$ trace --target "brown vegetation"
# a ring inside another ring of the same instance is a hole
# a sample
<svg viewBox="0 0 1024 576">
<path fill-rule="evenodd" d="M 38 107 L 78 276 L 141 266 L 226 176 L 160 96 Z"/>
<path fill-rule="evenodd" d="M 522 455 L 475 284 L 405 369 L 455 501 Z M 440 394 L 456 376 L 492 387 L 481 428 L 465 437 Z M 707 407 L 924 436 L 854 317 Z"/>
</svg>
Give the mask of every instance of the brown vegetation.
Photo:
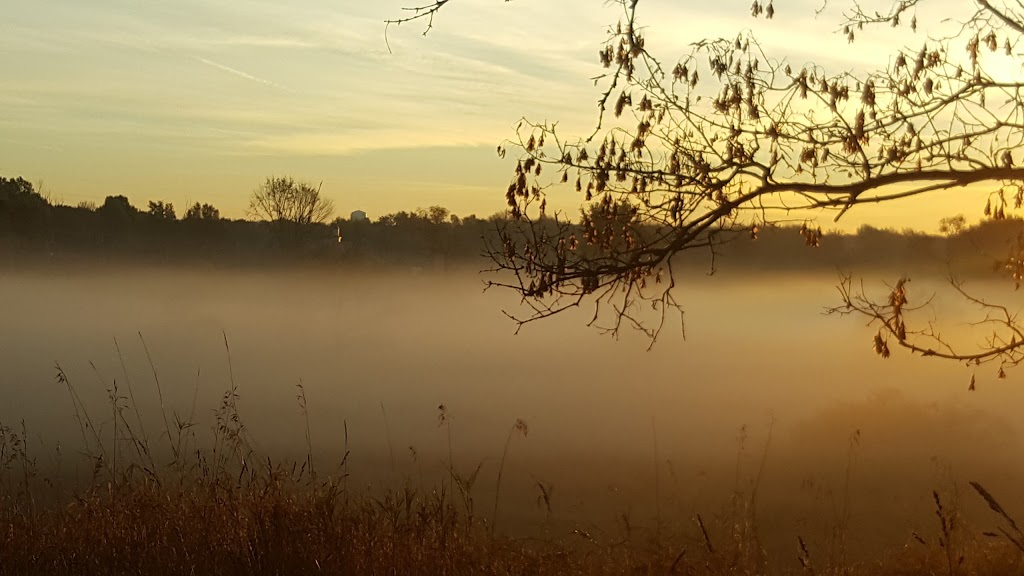
<svg viewBox="0 0 1024 576">
<path fill-rule="evenodd" d="M 930 528 L 889 544 L 889 552 L 870 560 L 852 553 L 849 542 L 849 497 L 840 514 L 822 531 L 808 526 L 791 544 L 792 554 L 770 556 L 764 543 L 773 520 L 757 515 L 761 472 L 736 491 L 720 514 L 715 503 L 703 503 L 709 510 L 686 516 L 659 510 L 654 524 L 643 524 L 624 514 L 614 528 L 551 521 L 551 486 L 538 481 L 538 506 L 548 510 L 543 522 L 515 538 L 494 525 L 501 501 L 499 480 L 490 516 L 479 514 L 479 501 L 489 498 L 476 485 L 480 467 L 466 475 L 448 453 L 448 478 L 431 489 L 411 484 L 364 490 L 350 484 L 347 431 L 341 459 L 334 467 L 315 462 L 308 426 L 305 434 L 307 455 L 301 462 L 276 463 L 251 451 L 238 406 L 238 389 L 230 381 L 215 412 L 216 422 L 208 442 L 201 442 L 192 415 L 163 410 L 168 429 L 157 436 L 146 436 L 131 393 L 111 384 L 107 423 L 94 421 L 64 372 L 58 368 L 58 382 L 67 387 L 92 473 L 83 485 L 61 476 L 39 477 L 36 455 L 29 453 L 26 427 L 0 429 L 0 574 L 546 574 L 910 574 L 977 575 L 1018 573 L 1024 569 L 1024 535 L 997 497 L 975 482 L 969 495 L 960 495 L 955 487 L 933 491 L 934 515 Z M 980 529 L 968 521 L 962 498 L 990 509 Z M 510 428 L 501 456 L 500 475 L 514 435 L 527 433 L 526 422 L 516 421 Z M 451 415 L 443 405 L 438 410 L 438 426 L 451 435 Z M 850 438 L 847 469 L 847 490 L 852 459 L 859 442 L 859 432 Z M 299 386 L 297 399 L 307 419 L 305 390 Z M 99 433 L 103 427 L 113 427 L 113 439 Z"/>
</svg>

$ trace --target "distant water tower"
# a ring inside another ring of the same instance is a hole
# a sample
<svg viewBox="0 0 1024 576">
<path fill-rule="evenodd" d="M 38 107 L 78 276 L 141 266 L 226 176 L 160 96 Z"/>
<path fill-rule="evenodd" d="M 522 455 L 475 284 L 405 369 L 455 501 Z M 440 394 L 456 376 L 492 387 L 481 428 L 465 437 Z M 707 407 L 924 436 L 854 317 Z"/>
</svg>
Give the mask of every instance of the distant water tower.
<svg viewBox="0 0 1024 576">
<path fill-rule="evenodd" d="M 351 213 L 350 217 L 350 221 L 354 222 L 367 220 L 367 216 L 365 212 L 361 210 L 356 210 Z"/>
</svg>

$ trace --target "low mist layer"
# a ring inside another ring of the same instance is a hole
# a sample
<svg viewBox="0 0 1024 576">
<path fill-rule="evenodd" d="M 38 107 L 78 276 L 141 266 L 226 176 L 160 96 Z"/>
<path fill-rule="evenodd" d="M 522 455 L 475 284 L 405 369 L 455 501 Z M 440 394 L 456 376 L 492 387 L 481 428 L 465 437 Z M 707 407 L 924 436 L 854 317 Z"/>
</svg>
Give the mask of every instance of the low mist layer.
<svg viewBox="0 0 1024 576">
<path fill-rule="evenodd" d="M 432 485 L 443 480 L 449 455 L 458 471 L 481 467 L 479 491 L 492 492 L 503 449 L 517 418 L 527 422 L 529 434 L 512 436 L 503 479 L 508 530 L 532 530 L 549 519 L 611 529 L 626 517 L 639 525 L 691 522 L 693 515 L 725 513 L 737 493 L 756 493 L 760 521 L 778 538 L 766 544 L 789 551 L 792 534 L 823 535 L 840 520 L 850 527 L 851 546 L 868 550 L 898 544 L 933 523 L 931 493 L 976 479 L 1007 494 L 1004 505 L 1020 504 L 1008 490 L 1024 477 L 1014 458 L 1020 449 L 1016 407 L 1024 396 L 1011 379 L 979 378 L 978 392 L 967 393 L 970 369 L 898 355 L 883 361 L 871 352 L 871 331 L 856 320 L 821 314 L 834 301 L 833 276 L 702 277 L 682 284 L 686 335 L 669 329 L 651 351 L 642 336 L 626 334 L 617 342 L 585 327 L 590 309 L 525 326 L 519 334 L 501 311 L 517 309 L 509 293 L 483 292 L 481 278 L 472 272 L 428 273 L 403 268 L 370 273 L 323 272 L 225 273 L 173 270 L 105 270 L 95 273 L 25 273 L 6 276 L 0 286 L 0 299 L 11 304 L 0 339 L 1 423 L 25 422 L 40 465 L 56 468 L 81 440 L 67 390 L 54 379 L 59 364 L 97 422 L 108 420 L 107 390 L 116 379 L 120 394 L 132 393 L 154 446 L 165 428 L 154 378 L 159 378 L 167 414 L 193 415 L 203 435 L 232 376 L 240 394 L 239 409 L 255 449 L 262 454 L 301 461 L 307 451 L 304 416 L 296 397 L 301 383 L 307 399 L 312 451 L 322 471 L 338 468 L 347 432 L 353 483 L 372 491 L 386 485 Z M 550 514 L 539 500 L 539 485 L 552 487 Z M 112 440 L 109 422 L 99 433 Z M 438 425 L 442 404 L 447 425 Z"/>
</svg>

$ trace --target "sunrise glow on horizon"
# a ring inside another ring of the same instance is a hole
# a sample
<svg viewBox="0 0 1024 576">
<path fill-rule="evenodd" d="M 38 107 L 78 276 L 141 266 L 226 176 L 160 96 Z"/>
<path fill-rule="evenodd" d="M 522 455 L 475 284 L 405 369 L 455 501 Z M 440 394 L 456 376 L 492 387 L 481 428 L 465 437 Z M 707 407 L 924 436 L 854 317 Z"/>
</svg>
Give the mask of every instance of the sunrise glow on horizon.
<svg viewBox="0 0 1024 576">
<path fill-rule="evenodd" d="M 0 38 L 0 66 L 9 80 L 0 89 L 0 175 L 41 182 L 54 199 L 71 205 L 123 193 L 138 207 L 150 200 L 171 201 L 181 210 L 190 201 L 212 202 L 228 217 L 243 217 L 250 192 L 267 176 L 284 174 L 319 183 L 343 216 L 358 208 L 372 216 L 440 204 L 457 213 L 485 216 L 504 209 L 503 194 L 515 161 L 496 157 L 495 146 L 511 136 L 520 117 L 559 122 L 563 133 L 582 135 L 593 128 L 599 92 L 591 79 L 602 72 L 596 55 L 609 25 L 619 18 L 615 8 L 590 0 L 560 2 L 468 0 L 448 6 L 425 38 L 419 23 L 385 29 L 383 21 L 401 13 L 404 0 L 365 3 L 348 1 L 186 0 L 169 4 L 106 0 L 84 3 L 73 0 L 41 0 L 5 8 L 5 32 Z M 796 64 L 813 61 L 838 72 L 883 63 L 899 38 L 883 31 L 850 47 L 836 30 L 840 15 L 834 10 L 815 16 L 818 2 L 779 3 L 774 21 L 751 19 L 746 1 L 715 4 L 699 14 L 678 10 L 669 0 L 644 0 L 639 11 L 651 46 L 666 57 L 686 53 L 688 43 L 703 37 L 728 37 L 749 29 L 769 48 Z M 871 225 L 933 229 L 940 217 L 974 210 L 977 200 L 963 201 L 963 192 L 955 190 L 910 203 L 860 208 L 843 217 L 842 226 Z M 574 213 L 580 199 L 567 193 L 551 199 L 554 207 Z"/>
</svg>

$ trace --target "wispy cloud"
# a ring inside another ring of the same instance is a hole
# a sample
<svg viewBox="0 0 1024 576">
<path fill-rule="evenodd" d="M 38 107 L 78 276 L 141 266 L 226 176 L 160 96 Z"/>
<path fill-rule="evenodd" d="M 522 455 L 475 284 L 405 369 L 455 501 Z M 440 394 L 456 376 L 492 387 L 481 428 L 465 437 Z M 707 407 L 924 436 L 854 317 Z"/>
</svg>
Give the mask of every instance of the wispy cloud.
<svg viewBox="0 0 1024 576">
<path fill-rule="evenodd" d="M 291 37 L 279 36 L 241 35 L 237 36 L 220 37 L 201 41 L 213 46 L 229 46 L 259 48 L 295 48 L 299 49 L 320 47 L 320 44 L 307 40 Z"/>
<path fill-rule="evenodd" d="M 27 142 L 21 139 L 9 138 L 0 138 L 0 143 L 2 143 L 22 147 L 28 147 L 37 150 L 41 150 L 49 152 L 64 152 L 61 147 L 54 146 L 43 143 L 31 142 Z M 4 125 L 1 122 L 0 125 Z"/>
<path fill-rule="evenodd" d="M 396 149 L 407 149 L 445 147 L 474 147 L 484 145 L 491 146 L 495 141 L 481 136 L 479 132 L 462 130 L 449 130 L 443 133 L 433 133 L 414 127 L 406 129 L 391 127 L 377 127 L 372 130 L 325 132 L 312 131 L 266 135 L 243 143 L 247 153 L 278 155 L 319 156 L 349 155 L 357 152 Z"/>
<path fill-rule="evenodd" d="M 255 76 L 246 72 L 203 57 L 195 57 L 196 61 L 215 68 L 244 79 L 281 89 L 285 87 L 266 79 Z"/>
</svg>

